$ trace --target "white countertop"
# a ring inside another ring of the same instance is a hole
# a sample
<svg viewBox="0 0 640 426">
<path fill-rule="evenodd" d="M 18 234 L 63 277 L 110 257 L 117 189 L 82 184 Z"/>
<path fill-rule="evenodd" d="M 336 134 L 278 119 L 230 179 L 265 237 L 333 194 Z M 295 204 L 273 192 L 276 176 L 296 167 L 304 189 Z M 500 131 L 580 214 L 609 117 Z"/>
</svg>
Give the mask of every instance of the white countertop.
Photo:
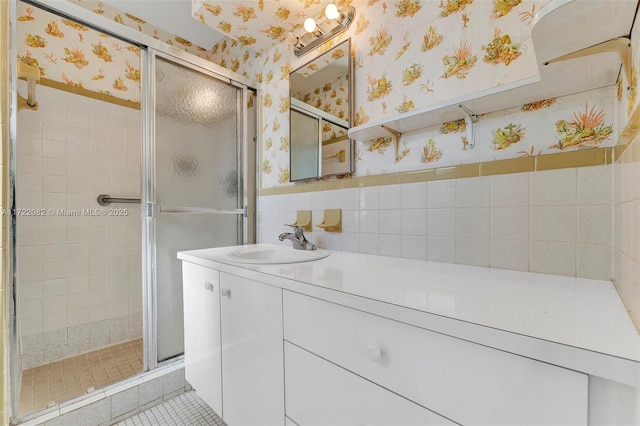
<svg viewBox="0 0 640 426">
<path fill-rule="evenodd" d="M 226 254 L 240 248 L 237 246 L 179 252 L 179 259 L 229 272 L 249 271 L 314 286 L 468 323 L 480 326 L 580 349 L 640 364 L 640 337 L 633 325 L 612 283 L 606 281 L 425 261 L 334 251 L 326 258 L 306 263 L 264 265 L 248 265 L 235 263 L 225 258 Z"/>
</svg>

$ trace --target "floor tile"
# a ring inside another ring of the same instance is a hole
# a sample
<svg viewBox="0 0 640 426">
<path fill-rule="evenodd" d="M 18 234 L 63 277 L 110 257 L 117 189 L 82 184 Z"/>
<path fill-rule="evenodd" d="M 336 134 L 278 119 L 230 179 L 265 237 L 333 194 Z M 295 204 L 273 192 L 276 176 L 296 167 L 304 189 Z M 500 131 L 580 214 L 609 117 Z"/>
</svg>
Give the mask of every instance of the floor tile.
<svg viewBox="0 0 640 426">
<path fill-rule="evenodd" d="M 227 426 L 220 417 L 196 395 L 195 391 L 191 391 L 185 393 L 118 423 L 114 426 L 156 426 L 160 425 L 183 426 L 201 425 L 206 426 Z"/>
<path fill-rule="evenodd" d="M 142 364 L 143 356 L 142 339 L 136 339 L 98 350 L 27 369 L 22 371 L 19 408 L 19 415 L 23 416 L 87 393 L 89 389 L 97 389 L 142 372 Z"/>
</svg>

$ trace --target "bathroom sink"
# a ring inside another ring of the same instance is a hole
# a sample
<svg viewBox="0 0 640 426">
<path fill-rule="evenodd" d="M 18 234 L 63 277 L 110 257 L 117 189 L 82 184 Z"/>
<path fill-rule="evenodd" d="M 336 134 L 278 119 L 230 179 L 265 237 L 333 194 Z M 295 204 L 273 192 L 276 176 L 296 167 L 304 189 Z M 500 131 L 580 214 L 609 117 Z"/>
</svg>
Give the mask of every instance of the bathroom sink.
<svg viewBox="0 0 640 426">
<path fill-rule="evenodd" d="M 250 264 L 281 264 L 305 262 L 321 259 L 327 257 L 330 253 L 326 250 L 321 249 L 313 250 L 297 250 L 287 246 L 273 246 L 271 247 L 247 247 L 233 252 L 226 255 L 226 258 L 234 262 Z"/>
</svg>

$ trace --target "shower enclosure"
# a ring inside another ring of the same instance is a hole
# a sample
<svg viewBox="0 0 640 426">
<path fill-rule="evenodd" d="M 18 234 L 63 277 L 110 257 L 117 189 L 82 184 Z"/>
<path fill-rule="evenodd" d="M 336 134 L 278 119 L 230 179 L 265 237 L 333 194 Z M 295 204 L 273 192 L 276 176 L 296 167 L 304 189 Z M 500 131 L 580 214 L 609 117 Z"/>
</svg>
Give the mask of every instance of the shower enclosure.
<svg viewBox="0 0 640 426">
<path fill-rule="evenodd" d="M 232 74 L 203 60 L 171 48 L 145 36 L 122 31 L 133 39 L 123 39 L 118 24 L 95 30 L 84 23 L 86 40 L 94 30 L 104 42 L 107 33 L 121 52 L 137 52 L 137 62 L 128 57 L 126 66 L 140 71 L 140 102 L 125 102 L 82 88 L 70 88 L 57 82 L 55 63 L 49 64 L 37 90 L 38 110 L 22 110 L 15 114 L 16 125 L 12 134 L 12 198 L 14 207 L 11 254 L 14 259 L 12 343 L 12 412 L 17 419 L 175 360 L 183 353 L 183 319 L 181 267 L 176 257 L 176 251 L 251 242 L 254 234 L 254 151 L 256 116 L 253 106 L 253 83 L 235 81 Z M 19 3 L 13 21 L 21 38 L 21 25 L 34 21 L 70 20 L 66 10 L 47 11 L 38 8 L 39 2 Z M 116 199 L 105 207 L 97 202 L 100 194 Z M 23 82 L 17 83 L 19 93 L 27 89 Z M 21 50 L 14 45 L 13 63 Z M 15 19 L 25 15 L 35 19 Z"/>
<path fill-rule="evenodd" d="M 242 86 L 229 81 L 223 81 L 202 70 L 196 70 L 187 63 L 166 57 L 157 52 L 151 52 L 151 92 L 155 97 L 149 108 L 154 119 L 155 129 L 151 128 L 147 156 L 149 180 L 145 193 L 148 237 L 147 256 L 147 278 L 156 283 L 147 300 L 156 300 L 156 331 L 151 334 L 157 336 L 157 362 L 172 358 L 184 352 L 183 333 L 182 277 L 180 263 L 176 257 L 177 251 L 192 249 L 241 244 L 243 240 L 243 225 L 247 200 L 243 194 L 242 139 L 244 133 L 243 110 L 247 103 Z"/>
</svg>

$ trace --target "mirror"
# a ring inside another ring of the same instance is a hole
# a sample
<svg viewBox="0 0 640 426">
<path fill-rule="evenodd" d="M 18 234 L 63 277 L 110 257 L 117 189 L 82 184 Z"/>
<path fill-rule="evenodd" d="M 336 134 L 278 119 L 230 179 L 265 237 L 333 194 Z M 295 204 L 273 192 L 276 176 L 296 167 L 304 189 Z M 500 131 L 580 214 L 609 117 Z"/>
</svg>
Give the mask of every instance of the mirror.
<svg viewBox="0 0 640 426">
<path fill-rule="evenodd" d="M 290 74 L 290 181 L 298 181 L 353 173 L 353 143 L 348 137 L 347 133 L 352 120 L 352 82 L 353 76 L 350 49 L 349 38 Z"/>
</svg>

